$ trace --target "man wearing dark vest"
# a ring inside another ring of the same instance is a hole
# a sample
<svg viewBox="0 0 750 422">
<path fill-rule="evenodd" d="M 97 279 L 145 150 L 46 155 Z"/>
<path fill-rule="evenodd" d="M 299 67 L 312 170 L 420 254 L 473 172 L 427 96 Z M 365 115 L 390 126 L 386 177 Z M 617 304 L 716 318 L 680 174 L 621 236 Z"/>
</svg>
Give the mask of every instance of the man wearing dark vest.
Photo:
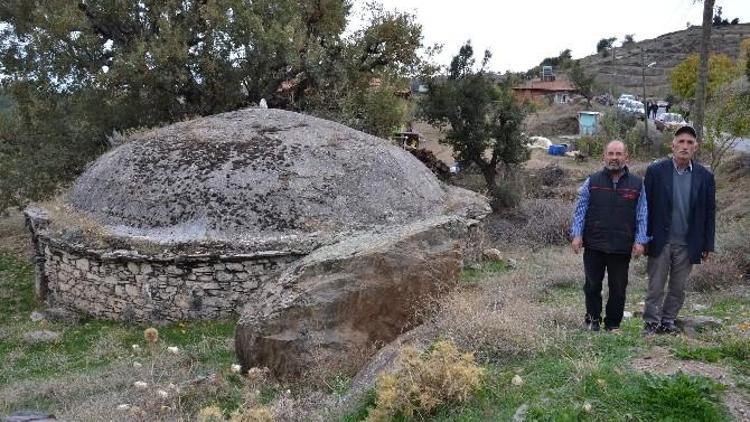
<svg viewBox="0 0 750 422">
<path fill-rule="evenodd" d="M 604 324 L 607 331 L 618 331 L 623 317 L 630 259 L 642 255 L 647 241 L 647 202 L 642 179 L 637 175 L 630 173 L 626 164 L 628 157 L 624 142 L 614 140 L 606 145 L 604 153 L 604 168 L 588 177 L 579 191 L 579 198 L 574 212 L 571 232 L 573 249 L 576 254 L 584 247 L 583 257 L 585 274 L 584 290 L 586 302 L 585 325 L 590 330 L 599 332 L 602 307 L 602 282 L 606 270 L 608 277 L 609 297 L 606 306 Z"/>
<path fill-rule="evenodd" d="M 691 126 L 683 126 L 676 131 L 672 143 L 672 158 L 666 158 L 650 165 L 647 170 L 644 182 L 649 205 L 648 214 L 648 234 L 652 239 L 647 252 L 648 258 L 647 268 L 649 283 L 644 312 L 644 334 L 665 333 L 676 333 L 675 319 L 684 302 L 686 281 L 694 264 L 700 264 L 702 260 L 706 260 L 714 249 L 715 223 L 715 181 L 712 173 L 692 159 L 698 147 L 696 132 Z M 669 278 L 666 296 L 664 291 L 667 284 Z"/>
</svg>

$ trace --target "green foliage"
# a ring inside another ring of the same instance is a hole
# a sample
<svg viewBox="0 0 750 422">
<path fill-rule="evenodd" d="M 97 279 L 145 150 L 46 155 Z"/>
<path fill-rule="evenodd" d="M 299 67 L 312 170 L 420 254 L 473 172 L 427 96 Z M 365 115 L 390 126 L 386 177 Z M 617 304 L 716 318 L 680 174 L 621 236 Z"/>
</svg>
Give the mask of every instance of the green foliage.
<svg viewBox="0 0 750 422">
<path fill-rule="evenodd" d="M 393 94 L 398 85 L 387 83 L 377 87 L 367 87 L 349 90 L 343 101 L 344 124 L 383 137 L 387 138 L 403 123 L 407 108 L 406 102 Z"/>
<path fill-rule="evenodd" d="M 613 47 L 613 45 L 617 38 L 615 37 L 611 37 L 609 38 L 605 38 L 601 39 L 597 44 L 596 49 L 597 53 L 602 54 L 603 57 L 609 57 L 609 52 Z"/>
<path fill-rule="evenodd" d="M 106 149 L 105 138 L 115 130 L 123 132 L 130 128 L 149 127 L 190 117 L 228 111 L 266 99 L 270 106 L 322 115 L 383 136 L 403 122 L 403 107 L 393 93 L 407 88 L 406 77 L 422 64 L 416 53 L 422 44 L 421 27 L 410 14 L 386 11 L 372 4 L 362 29 L 345 34 L 351 7 L 349 0 L 300 1 L 284 0 L 187 2 L 179 0 L 52 2 L 35 1 L 11 1 L 0 10 L 0 61 L 6 77 L 4 94 L 11 95 L 17 106 L 0 124 L 0 210 L 11 204 L 21 204 L 44 196 L 80 172 L 85 163 Z M 383 81 L 379 88 L 371 86 L 374 79 Z"/>
<path fill-rule="evenodd" d="M 704 139 L 700 146 L 707 157 L 712 168 L 718 170 L 725 157 L 733 152 L 739 138 L 750 136 L 750 92 L 736 92 L 730 89 L 725 89 L 716 95 L 714 100 L 710 103 L 706 114 Z"/>
<path fill-rule="evenodd" d="M 570 70 L 569 75 L 571 81 L 578 91 L 578 93 L 586 98 L 589 106 L 591 105 L 591 100 L 595 94 L 594 91 L 596 87 L 596 74 L 587 74 L 580 65 L 580 63 L 576 61 Z"/>
<path fill-rule="evenodd" d="M 686 100 L 693 101 L 698 78 L 699 58 L 699 54 L 692 54 L 672 69 L 669 77 L 671 88 L 673 93 Z M 736 76 L 736 69 L 735 65 L 730 57 L 723 54 L 711 54 L 709 58 L 709 72 L 707 86 L 707 97 L 711 99 L 721 86 L 733 80 Z"/>
<path fill-rule="evenodd" d="M 604 141 L 598 137 L 586 135 L 578 139 L 576 144 L 579 151 L 586 155 L 588 157 L 594 157 L 598 158 L 603 156 L 604 146 Z"/>
<path fill-rule="evenodd" d="M 569 49 L 565 49 L 560 52 L 558 56 L 554 57 L 547 57 L 541 62 L 537 68 L 541 68 L 543 66 L 551 66 L 555 68 L 561 69 L 565 69 L 570 67 L 573 63 L 572 56 L 572 51 Z"/>
<path fill-rule="evenodd" d="M 443 142 L 452 147 L 457 160 L 464 163 L 474 163 L 480 168 L 487 184 L 489 192 L 495 192 L 498 165 L 520 163 L 528 158 L 528 152 L 525 146 L 526 139 L 521 133 L 523 121 L 527 113 L 526 107 L 516 100 L 510 87 L 506 85 L 497 85 L 486 75 L 485 67 L 491 56 L 486 50 L 481 66 L 476 71 L 473 47 L 468 43 L 461 47 L 459 54 L 454 57 L 449 68 L 448 78 L 444 80 L 433 78 L 430 83 L 430 92 L 420 104 L 421 114 L 429 123 L 440 126 L 451 125 Z"/>
<path fill-rule="evenodd" d="M 628 149 L 628 153 L 631 158 L 648 158 L 652 152 L 648 145 L 644 145 L 643 140 L 643 136 L 644 126 L 635 115 L 618 111 L 614 111 L 603 115 L 600 120 L 601 131 L 593 136 L 584 136 L 576 142 L 577 149 L 587 156 L 596 159 L 602 157 L 605 145 L 610 141 L 615 139 L 623 141 Z M 650 131 L 650 138 L 658 134 L 658 132 Z"/>
</svg>

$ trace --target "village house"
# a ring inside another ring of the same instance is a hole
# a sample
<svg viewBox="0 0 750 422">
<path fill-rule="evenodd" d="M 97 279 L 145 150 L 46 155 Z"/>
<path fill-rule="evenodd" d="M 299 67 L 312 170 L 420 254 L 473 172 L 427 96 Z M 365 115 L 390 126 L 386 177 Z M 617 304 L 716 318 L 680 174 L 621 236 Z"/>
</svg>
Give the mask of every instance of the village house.
<svg viewBox="0 0 750 422">
<path fill-rule="evenodd" d="M 538 100 L 544 98 L 548 98 L 552 103 L 563 104 L 568 103 L 576 90 L 570 81 L 564 75 L 559 75 L 553 80 L 543 80 L 540 78 L 535 78 L 530 80 L 526 80 L 523 84 L 513 87 L 514 92 L 517 98 L 523 101 Z"/>
</svg>

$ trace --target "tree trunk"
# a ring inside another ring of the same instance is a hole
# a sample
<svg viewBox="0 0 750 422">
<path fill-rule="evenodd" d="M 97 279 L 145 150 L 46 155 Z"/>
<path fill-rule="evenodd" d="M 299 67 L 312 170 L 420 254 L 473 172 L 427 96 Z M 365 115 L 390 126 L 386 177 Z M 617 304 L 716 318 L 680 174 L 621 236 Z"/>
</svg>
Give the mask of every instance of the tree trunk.
<svg viewBox="0 0 750 422">
<path fill-rule="evenodd" d="M 708 71 L 709 51 L 711 32 L 712 28 L 714 0 L 704 0 L 704 6 L 702 28 L 702 33 L 700 51 L 700 61 L 698 79 L 696 87 L 695 108 L 693 114 L 693 124 L 698 136 L 698 140 L 701 141 L 703 137 L 703 126 L 706 97 L 706 87 L 708 79 Z"/>
<path fill-rule="evenodd" d="M 481 163 L 475 161 L 480 167 L 488 188 L 488 196 L 494 197 L 497 187 L 496 180 L 497 172 L 496 167 L 486 163 L 483 159 Z"/>
</svg>

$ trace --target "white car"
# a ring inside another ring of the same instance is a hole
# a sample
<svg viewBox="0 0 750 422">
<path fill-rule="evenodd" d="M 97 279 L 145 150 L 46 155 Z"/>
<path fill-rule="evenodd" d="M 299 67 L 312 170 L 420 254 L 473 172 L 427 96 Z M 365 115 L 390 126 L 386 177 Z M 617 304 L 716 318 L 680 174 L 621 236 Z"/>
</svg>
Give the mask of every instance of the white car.
<svg viewBox="0 0 750 422">
<path fill-rule="evenodd" d="M 688 124 L 680 113 L 664 113 L 656 117 L 655 124 L 658 130 L 667 130 L 671 131 L 676 129 L 684 125 Z"/>
<path fill-rule="evenodd" d="M 631 94 L 621 94 L 621 95 L 618 100 L 618 104 L 624 100 L 636 101 L 635 100 L 635 96 Z"/>
</svg>

